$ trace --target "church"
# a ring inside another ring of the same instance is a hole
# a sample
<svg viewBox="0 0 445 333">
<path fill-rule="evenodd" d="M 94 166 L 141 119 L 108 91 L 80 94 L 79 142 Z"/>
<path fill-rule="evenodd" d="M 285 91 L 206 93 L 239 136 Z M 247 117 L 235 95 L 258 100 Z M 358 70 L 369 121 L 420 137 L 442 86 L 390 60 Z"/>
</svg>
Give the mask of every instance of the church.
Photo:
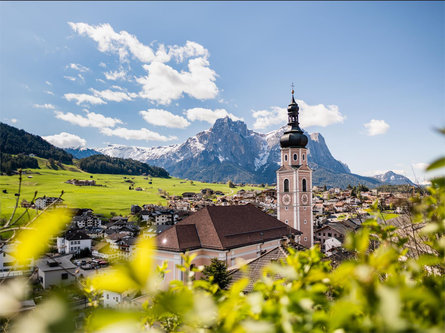
<svg viewBox="0 0 445 333">
<path fill-rule="evenodd" d="M 299 107 L 294 98 L 293 89 L 291 103 L 288 107 L 288 120 L 289 130 L 284 133 L 280 140 L 281 152 L 281 165 L 277 172 L 277 219 L 250 204 L 242 206 L 208 206 L 188 217 L 156 236 L 157 249 L 155 258 L 155 262 L 159 265 L 166 260 L 169 272 L 165 275 L 164 283 L 173 280 L 184 280 L 183 272 L 175 266 L 183 263 L 182 253 L 186 252 L 196 255 L 192 265 L 208 265 L 213 257 L 225 262 L 229 268 L 235 267 L 237 258 L 251 261 L 281 247 L 283 239 L 292 239 L 299 240 L 298 249 L 308 248 L 313 245 L 312 205 L 312 171 L 307 164 L 307 151 L 306 147 L 308 140 L 299 126 Z"/>
<path fill-rule="evenodd" d="M 299 126 L 299 107 L 294 98 L 294 90 L 292 90 L 292 97 L 291 102 L 288 107 L 288 124 L 290 127 L 283 135 L 280 139 L 281 166 L 277 171 L 277 218 L 281 221 L 302 233 L 299 243 L 309 248 L 313 245 L 312 185 L 312 171 L 308 165 L 306 144 L 308 143 L 308 139 Z"/>
</svg>

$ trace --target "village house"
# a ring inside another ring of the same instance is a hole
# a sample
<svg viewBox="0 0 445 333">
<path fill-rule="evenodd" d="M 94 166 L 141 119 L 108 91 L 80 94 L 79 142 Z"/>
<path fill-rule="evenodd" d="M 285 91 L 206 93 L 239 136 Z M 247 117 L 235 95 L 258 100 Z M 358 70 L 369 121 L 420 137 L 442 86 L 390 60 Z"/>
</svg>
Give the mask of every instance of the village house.
<svg viewBox="0 0 445 333">
<path fill-rule="evenodd" d="M 102 225 L 102 221 L 99 217 L 95 216 L 92 212 L 92 210 L 81 211 L 80 215 L 73 216 L 72 220 L 72 224 L 81 229 L 83 228 L 90 227 L 101 227 Z"/>
<path fill-rule="evenodd" d="M 60 237 L 57 237 L 57 245 L 58 253 L 63 254 L 77 253 L 83 250 L 88 248 L 91 252 L 92 239 L 82 231 L 78 230 L 68 230 L 65 234 Z"/>
<path fill-rule="evenodd" d="M 2 278 L 16 276 L 31 271 L 34 265 L 34 260 L 30 260 L 29 264 L 25 266 L 16 266 L 16 260 L 11 254 L 14 248 L 14 244 L 8 244 L 0 242 L 0 279 Z"/>
<path fill-rule="evenodd" d="M 119 216 L 114 216 L 109 219 L 109 223 L 110 225 L 118 223 L 126 223 L 128 222 L 128 218 L 127 217 Z"/>
<path fill-rule="evenodd" d="M 36 209 L 41 210 L 45 209 L 46 208 L 50 205 L 54 203 L 54 206 L 59 205 L 63 202 L 63 199 L 54 197 L 48 197 L 44 196 L 36 199 L 35 198 L 34 204 Z"/>
<path fill-rule="evenodd" d="M 123 259 L 129 259 L 132 255 L 135 249 L 135 247 L 137 239 L 136 237 L 127 237 L 120 239 L 116 242 L 119 252 L 119 257 Z"/>
<path fill-rule="evenodd" d="M 327 251 L 325 244 L 326 242 L 329 246 L 330 243 L 338 243 L 331 240 L 333 239 L 337 240 L 341 245 L 344 241 L 345 237 L 348 232 L 353 232 L 357 231 L 360 227 L 360 222 L 355 222 L 350 219 L 342 221 L 334 222 L 329 222 L 324 225 L 319 229 L 315 231 L 315 235 L 317 239 L 320 243 L 322 251 Z"/>
<path fill-rule="evenodd" d="M 70 260 L 72 256 L 68 255 L 70 256 L 55 257 L 38 260 L 36 265 L 38 269 L 38 276 L 40 284 L 46 289 L 50 287 L 50 286 L 64 284 L 69 284 L 73 283 L 76 279 L 75 272 L 77 268 Z"/>
<path fill-rule="evenodd" d="M 246 260 L 250 260 L 258 257 L 265 252 L 278 246 L 282 237 L 291 235 L 295 237 L 301 233 L 250 204 L 243 206 L 209 206 L 182 220 L 156 237 L 157 246 L 156 259 L 157 264 L 161 264 L 166 259 L 170 272 L 166 274 L 165 279 L 166 283 L 172 280 L 184 280 L 183 272 L 175 266 L 182 263 L 181 253 L 187 252 L 197 255 L 192 264 L 197 266 L 210 264 L 210 258 L 217 258 L 225 262 L 229 267 L 235 265 L 236 258 L 242 258 Z"/>
<path fill-rule="evenodd" d="M 133 291 L 127 291 L 120 293 L 108 290 L 104 290 L 102 293 L 102 297 L 101 299 L 102 303 L 105 308 L 117 308 L 124 305 L 129 304 L 133 299 L 137 292 Z"/>
<path fill-rule="evenodd" d="M 75 185 L 76 186 L 96 186 L 96 181 L 94 180 L 83 180 L 71 179 L 67 181 L 66 182 L 66 183 Z"/>
<path fill-rule="evenodd" d="M 175 223 L 176 221 L 177 215 L 171 210 L 165 210 L 161 211 L 156 211 L 151 214 L 154 218 L 154 224 L 157 225 L 170 225 Z"/>
</svg>

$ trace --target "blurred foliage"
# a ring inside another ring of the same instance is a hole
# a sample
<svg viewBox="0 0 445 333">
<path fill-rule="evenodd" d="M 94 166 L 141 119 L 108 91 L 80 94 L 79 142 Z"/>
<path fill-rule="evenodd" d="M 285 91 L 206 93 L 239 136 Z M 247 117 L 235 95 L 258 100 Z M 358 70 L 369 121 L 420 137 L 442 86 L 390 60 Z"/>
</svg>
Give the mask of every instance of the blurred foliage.
<svg viewBox="0 0 445 333">
<path fill-rule="evenodd" d="M 69 316 L 67 300 L 58 295 L 52 295 L 28 314 L 17 316 L 18 302 L 26 293 L 27 283 L 0 287 L 0 305 L 0 315 L 14 331 L 52 332 L 57 331 L 118 332 L 208 332 L 368 332 L 443 332 L 445 327 L 445 178 L 438 178 L 432 182 L 428 195 L 414 199 L 414 222 L 429 250 L 411 256 L 408 240 L 400 236 L 395 226 L 377 223 L 374 219 L 368 220 L 358 232 L 348 235 L 344 245 L 352 254 L 351 258 L 335 266 L 323 255 L 317 246 L 305 251 L 295 251 L 289 248 L 289 255 L 283 260 L 268 265 L 250 293 L 243 292 L 249 282 L 247 277 L 234 281 L 226 291 L 210 281 L 195 279 L 197 273 L 202 271 L 202 267 L 197 268 L 192 265 L 194 255 L 182 254 L 182 264 L 176 267 L 183 272 L 184 281 L 173 281 L 167 286 L 162 282 L 169 266 L 165 263 L 156 268 L 153 261 L 153 240 L 140 239 L 131 260 L 114 264 L 106 272 L 82 281 L 82 288 L 91 306 L 76 319 Z M 62 224 L 55 215 L 47 214 L 45 222 L 31 231 L 26 230 L 17 237 L 25 244 L 17 254 L 17 260 L 26 261 L 45 250 L 37 243 L 46 242 L 51 233 L 55 234 L 58 228 L 46 226 Z M 140 296 L 116 309 L 104 308 L 100 301 L 103 290 L 124 293 L 129 291 Z M 8 293 L 5 288 L 11 288 L 15 292 Z M 372 209 L 377 211 L 377 202 Z"/>
<path fill-rule="evenodd" d="M 66 209 L 52 209 L 45 212 L 39 216 L 25 229 L 20 233 L 15 241 L 12 256 L 15 257 L 19 266 L 24 265 L 28 265 L 30 260 L 39 258 L 48 248 L 51 240 L 53 236 L 59 234 L 71 220 L 70 212 Z"/>
</svg>

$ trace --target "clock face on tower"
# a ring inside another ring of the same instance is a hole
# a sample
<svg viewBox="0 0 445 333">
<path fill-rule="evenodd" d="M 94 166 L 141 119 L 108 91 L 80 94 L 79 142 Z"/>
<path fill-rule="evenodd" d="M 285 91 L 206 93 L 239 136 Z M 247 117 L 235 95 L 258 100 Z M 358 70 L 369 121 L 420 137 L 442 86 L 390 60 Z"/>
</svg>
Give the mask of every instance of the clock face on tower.
<svg viewBox="0 0 445 333">
<path fill-rule="evenodd" d="M 301 200 L 303 204 L 307 204 L 308 202 L 308 198 L 307 194 L 303 194 L 301 197 Z"/>
<path fill-rule="evenodd" d="M 289 205 L 291 201 L 291 198 L 289 194 L 284 194 L 282 198 L 282 201 L 284 205 Z"/>
</svg>

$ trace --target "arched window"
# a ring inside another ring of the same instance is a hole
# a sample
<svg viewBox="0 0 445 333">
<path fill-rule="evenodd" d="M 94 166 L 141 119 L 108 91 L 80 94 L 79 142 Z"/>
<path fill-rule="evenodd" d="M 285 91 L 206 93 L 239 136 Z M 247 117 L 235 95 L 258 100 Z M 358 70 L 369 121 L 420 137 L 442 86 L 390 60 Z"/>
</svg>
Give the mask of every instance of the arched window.
<svg viewBox="0 0 445 333">
<path fill-rule="evenodd" d="M 302 182 L 302 191 L 305 192 L 307 191 L 307 188 L 306 179 L 303 179 Z"/>
<path fill-rule="evenodd" d="M 293 155 L 293 160 L 296 161 L 297 161 L 298 157 L 298 155 L 296 154 Z"/>
<path fill-rule="evenodd" d="M 303 154 L 302 156 L 303 162 L 305 159 L 305 154 Z"/>
<path fill-rule="evenodd" d="M 289 192 L 289 181 L 290 180 L 286 179 L 284 181 L 284 192 Z"/>
<path fill-rule="evenodd" d="M 287 161 L 287 154 L 285 154 L 284 157 L 285 161 Z"/>
</svg>

